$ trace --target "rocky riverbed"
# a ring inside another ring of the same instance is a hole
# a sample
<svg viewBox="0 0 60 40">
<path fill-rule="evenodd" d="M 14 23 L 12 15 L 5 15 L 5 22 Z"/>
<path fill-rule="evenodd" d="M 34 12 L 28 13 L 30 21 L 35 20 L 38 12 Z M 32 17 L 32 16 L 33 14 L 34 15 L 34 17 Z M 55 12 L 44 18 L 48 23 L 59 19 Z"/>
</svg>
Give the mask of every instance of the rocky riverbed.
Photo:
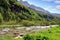
<svg viewBox="0 0 60 40">
<path fill-rule="evenodd" d="M 35 26 L 25 27 L 21 27 L 9 28 L 0 28 L 0 36 L 3 35 L 7 35 L 12 36 L 14 32 L 15 33 L 20 33 L 18 34 L 24 33 L 22 34 L 30 33 L 34 33 L 38 31 L 45 30 L 52 27 L 59 26 L 57 25 L 51 25 L 49 26 Z"/>
</svg>

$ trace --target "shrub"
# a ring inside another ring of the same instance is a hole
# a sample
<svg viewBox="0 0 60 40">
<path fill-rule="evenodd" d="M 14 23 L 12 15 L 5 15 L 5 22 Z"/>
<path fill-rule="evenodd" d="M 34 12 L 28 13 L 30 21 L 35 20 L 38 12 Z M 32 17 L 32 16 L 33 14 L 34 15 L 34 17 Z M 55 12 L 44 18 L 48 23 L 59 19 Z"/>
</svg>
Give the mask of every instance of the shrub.
<svg viewBox="0 0 60 40">
<path fill-rule="evenodd" d="M 3 18 L 0 12 L 0 23 L 4 22 L 3 21 Z"/>
<path fill-rule="evenodd" d="M 23 20 L 22 23 L 24 26 L 33 26 L 35 24 L 32 22 L 27 20 Z"/>
<path fill-rule="evenodd" d="M 24 38 L 24 40 L 32 40 L 31 36 L 27 34 Z"/>
</svg>

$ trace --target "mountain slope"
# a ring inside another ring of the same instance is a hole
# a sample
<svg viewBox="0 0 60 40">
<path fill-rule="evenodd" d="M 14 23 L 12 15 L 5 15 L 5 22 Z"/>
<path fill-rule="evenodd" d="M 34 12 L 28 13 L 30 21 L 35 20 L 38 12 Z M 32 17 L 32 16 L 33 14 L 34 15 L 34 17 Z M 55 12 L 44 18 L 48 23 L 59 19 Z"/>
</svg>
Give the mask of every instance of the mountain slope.
<svg viewBox="0 0 60 40">
<path fill-rule="evenodd" d="M 60 17 L 60 14 L 56 13 L 50 13 L 54 16 Z"/>
<path fill-rule="evenodd" d="M 24 5 L 30 8 L 34 9 L 38 11 L 41 11 L 47 13 L 51 13 L 49 12 L 48 11 L 43 9 L 43 8 L 35 6 L 35 5 L 30 4 L 26 1 L 21 0 L 18 2 L 20 2 Z"/>
<path fill-rule="evenodd" d="M 25 6 L 21 3 L 16 0 L 0 0 L 0 17 L 1 15 L 0 20 L 0 24 L 10 24 L 10 25 L 13 24 L 19 24 L 25 26 L 39 25 L 44 25 L 57 24 L 55 21 L 56 21 L 54 16 L 51 15 L 43 12 L 40 12 L 36 10 L 29 8 L 26 6 Z M 10 22 L 13 21 L 12 23 Z M 6 23 L 6 22 L 7 22 L 8 23 Z"/>
<path fill-rule="evenodd" d="M 40 11 L 51 14 L 51 15 L 59 17 L 60 15 L 60 14 L 56 13 L 51 13 L 48 11 L 43 9 L 43 8 L 35 6 L 35 5 L 30 4 L 26 1 L 21 0 L 18 2 L 20 2 L 24 5 L 30 8 L 34 9 L 38 11 Z"/>
</svg>

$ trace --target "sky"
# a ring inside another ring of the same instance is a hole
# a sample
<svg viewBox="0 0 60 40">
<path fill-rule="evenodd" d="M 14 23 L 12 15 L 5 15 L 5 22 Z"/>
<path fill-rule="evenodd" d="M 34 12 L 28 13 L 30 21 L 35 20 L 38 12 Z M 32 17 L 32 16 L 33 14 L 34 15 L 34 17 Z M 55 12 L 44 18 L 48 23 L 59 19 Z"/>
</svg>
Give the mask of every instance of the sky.
<svg viewBox="0 0 60 40">
<path fill-rule="evenodd" d="M 22 1 L 26 1 L 30 4 L 33 4 L 34 5 L 42 8 L 52 13 L 59 13 L 60 15 L 60 0 L 24 0 Z"/>
</svg>

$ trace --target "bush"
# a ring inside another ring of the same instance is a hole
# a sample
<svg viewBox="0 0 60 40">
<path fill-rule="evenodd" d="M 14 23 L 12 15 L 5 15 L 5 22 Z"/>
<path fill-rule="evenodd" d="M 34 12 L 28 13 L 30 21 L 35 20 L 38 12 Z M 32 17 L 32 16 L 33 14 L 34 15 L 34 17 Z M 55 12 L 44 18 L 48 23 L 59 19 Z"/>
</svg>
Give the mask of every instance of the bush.
<svg viewBox="0 0 60 40">
<path fill-rule="evenodd" d="M 23 25 L 24 26 L 33 26 L 34 24 L 32 21 L 24 20 L 21 22 Z"/>
<path fill-rule="evenodd" d="M 3 18 L 0 12 L 0 23 L 4 22 L 3 21 Z"/>
<path fill-rule="evenodd" d="M 27 34 L 24 38 L 24 40 L 32 40 L 31 36 Z"/>
<path fill-rule="evenodd" d="M 49 40 L 49 38 L 45 36 L 43 36 L 42 40 Z"/>
<path fill-rule="evenodd" d="M 41 36 L 40 35 L 36 37 L 36 40 L 41 40 Z"/>
</svg>

